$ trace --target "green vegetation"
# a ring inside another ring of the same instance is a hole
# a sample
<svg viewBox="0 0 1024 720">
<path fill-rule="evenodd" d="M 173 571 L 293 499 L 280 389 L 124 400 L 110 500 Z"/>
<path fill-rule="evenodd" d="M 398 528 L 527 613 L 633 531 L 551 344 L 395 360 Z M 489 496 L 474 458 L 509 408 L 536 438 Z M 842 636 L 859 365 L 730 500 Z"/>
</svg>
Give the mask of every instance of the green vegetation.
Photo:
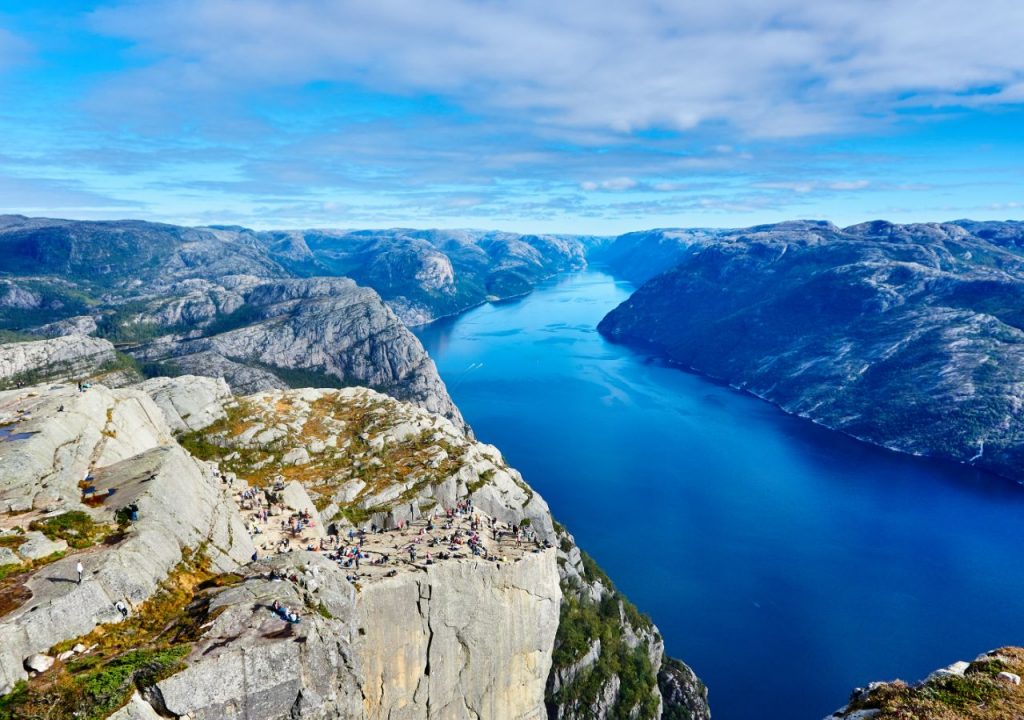
<svg viewBox="0 0 1024 720">
<path fill-rule="evenodd" d="M 949 675 L 915 686 L 909 686 L 900 680 L 878 686 L 867 695 L 850 704 L 849 711 L 872 709 L 879 710 L 875 720 L 913 720 L 918 718 L 930 720 L 1000 720 L 1024 717 L 1024 687 L 999 680 L 996 676 L 1003 671 L 1024 675 L 1024 648 L 1007 647 L 997 650 L 988 657 L 971 663 L 963 676 Z"/>
<path fill-rule="evenodd" d="M 148 379 L 158 377 L 176 377 L 185 374 L 184 370 L 174 362 L 169 360 L 139 363 L 139 370 L 144 378 Z"/>
<path fill-rule="evenodd" d="M 92 378 L 102 379 L 106 375 L 123 372 L 133 374 L 141 379 L 142 375 L 141 368 L 135 359 L 128 355 L 120 352 L 115 352 L 115 358 L 95 367 L 88 367 L 89 358 L 83 357 L 78 363 L 63 362 L 40 366 L 18 373 L 0 381 L 0 390 L 29 386 L 53 381 L 57 379 L 78 377 L 87 379 Z"/>
<path fill-rule="evenodd" d="M 495 469 L 491 468 L 484 471 L 479 474 L 478 479 L 467 484 L 467 493 L 471 495 L 483 487 L 492 480 L 496 473 Z"/>
<path fill-rule="evenodd" d="M 97 323 L 96 337 L 104 338 L 116 344 L 124 344 L 141 342 L 172 333 L 181 329 L 173 327 L 166 327 L 153 322 L 138 322 L 138 317 L 148 309 L 149 302 L 141 300 L 132 300 L 118 304 L 116 309 L 103 315 Z"/>
<path fill-rule="evenodd" d="M 577 718 L 595 717 L 594 708 L 604 688 L 614 676 L 620 679 L 619 693 L 607 717 L 616 719 L 635 718 L 655 718 L 658 706 L 655 690 L 657 679 L 648 655 L 648 646 L 645 641 L 632 648 L 626 641 L 623 619 L 637 631 L 653 629 L 650 619 L 617 592 L 607 576 L 587 554 L 583 553 L 584 578 L 589 583 L 600 582 L 606 589 L 600 601 L 595 603 L 576 582 L 563 582 L 563 601 L 553 655 L 553 667 L 555 671 L 566 669 L 578 663 L 599 639 L 601 648 L 600 654 L 591 666 L 582 669 L 555 693 L 547 698 L 548 703 L 571 709 Z"/>
<path fill-rule="evenodd" d="M 357 525 L 365 523 L 374 513 L 387 511 L 391 506 L 368 506 L 378 493 L 400 484 L 405 488 L 394 503 L 414 501 L 426 487 L 442 482 L 456 472 L 463 463 L 465 448 L 434 437 L 434 433 L 427 430 L 371 448 L 366 438 L 384 432 L 396 422 L 394 401 L 375 398 L 364 400 L 329 393 L 312 403 L 300 429 L 291 429 L 285 437 L 259 445 L 239 439 L 250 430 L 277 426 L 291 414 L 293 400 L 287 395 L 280 396 L 273 408 L 261 407 L 244 400 L 229 408 L 225 417 L 202 431 L 182 434 L 178 442 L 197 458 L 219 462 L 223 471 L 233 473 L 253 486 L 266 487 L 279 477 L 286 481 L 298 481 L 304 485 L 318 511 L 328 507 L 339 488 L 354 478 L 365 485 L 357 496 L 334 516 Z M 307 446 L 314 442 L 323 442 L 323 450 L 312 455 L 310 462 L 298 465 L 284 464 L 283 457 L 290 448 Z"/>
<path fill-rule="evenodd" d="M 659 702 L 654 693 L 656 678 L 648 656 L 648 647 L 645 642 L 631 649 L 626 642 L 619 614 L 619 599 L 617 594 L 607 593 L 600 603 L 594 603 L 576 591 L 570 591 L 563 599 L 553 661 L 554 669 L 568 668 L 585 656 L 596 640 L 600 640 L 601 651 L 594 663 L 583 669 L 547 700 L 563 707 L 570 708 L 581 718 L 595 717 L 593 709 L 605 686 L 614 676 L 620 680 L 619 693 L 607 717 L 617 720 L 630 718 L 655 719 Z"/>
<path fill-rule="evenodd" d="M 39 531 L 52 540 L 65 540 L 70 547 L 77 549 L 87 548 L 100 542 L 110 535 L 112 528 L 106 525 L 98 524 L 86 513 L 82 511 L 71 511 L 53 517 L 32 521 L 29 526 L 30 530 Z"/>
<path fill-rule="evenodd" d="M 95 303 L 88 295 L 61 279 L 33 279 L 17 278 L 17 286 L 38 295 L 41 301 L 39 307 L 29 308 L 8 307 L 0 308 L 0 330 L 13 330 L 17 331 L 90 312 Z"/>
<path fill-rule="evenodd" d="M 138 361 L 133 357 L 125 353 L 116 350 L 114 359 L 102 365 L 93 372 L 92 376 L 96 377 L 121 372 L 125 372 L 133 374 L 139 377 L 143 377 L 142 369 Z"/>
<path fill-rule="evenodd" d="M 70 363 L 52 363 L 52 364 L 35 367 L 0 380 L 0 390 L 4 390 L 40 384 L 61 377 L 65 377 L 71 374 L 73 368 Z"/>
<path fill-rule="evenodd" d="M 244 304 L 231 313 L 219 315 L 204 328 L 204 336 L 211 336 L 227 332 L 258 322 L 263 319 L 262 309 L 252 305 Z"/>
<path fill-rule="evenodd" d="M 38 341 L 44 338 L 26 332 L 4 329 L 0 329 L 0 344 Z"/>
</svg>

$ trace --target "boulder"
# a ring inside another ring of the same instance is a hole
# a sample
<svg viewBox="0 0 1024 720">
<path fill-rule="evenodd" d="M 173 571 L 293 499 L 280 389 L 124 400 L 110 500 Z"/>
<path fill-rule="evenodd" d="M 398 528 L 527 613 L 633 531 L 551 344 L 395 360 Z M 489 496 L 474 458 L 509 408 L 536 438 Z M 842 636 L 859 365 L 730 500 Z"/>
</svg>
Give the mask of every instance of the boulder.
<svg viewBox="0 0 1024 720">
<path fill-rule="evenodd" d="M 25 534 L 25 541 L 18 547 L 17 551 L 20 556 L 26 560 L 35 560 L 45 558 L 59 552 L 63 552 L 67 550 L 68 546 L 67 542 L 63 540 L 51 540 L 42 533 L 35 531 L 31 531 Z"/>
<path fill-rule="evenodd" d="M 24 666 L 26 670 L 42 673 L 50 669 L 55 664 L 55 658 L 45 654 L 37 653 L 26 658 L 24 662 Z"/>
<path fill-rule="evenodd" d="M 970 663 L 963 661 L 958 661 L 944 668 L 939 669 L 933 672 L 926 678 L 925 682 L 927 682 L 949 676 L 963 676 L 966 671 L 969 667 Z"/>
<path fill-rule="evenodd" d="M 163 720 L 162 716 L 136 691 L 132 696 L 127 705 L 126 705 L 109 716 L 107 720 Z"/>
<path fill-rule="evenodd" d="M 996 674 L 996 679 L 1000 681 L 1016 685 L 1020 685 L 1021 681 L 1021 677 L 1017 674 L 1004 671 Z"/>
<path fill-rule="evenodd" d="M 230 389 L 223 378 L 211 378 L 192 376 L 181 376 L 172 378 L 155 378 L 141 383 L 138 387 L 149 395 L 161 410 L 170 428 L 176 432 L 193 431 L 203 429 L 225 416 L 224 404 L 231 399 Z"/>
<path fill-rule="evenodd" d="M 286 465 L 307 465 L 310 461 L 310 455 L 306 448 L 302 447 L 294 448 L 285 453 L 281 462 Z"/>
<path fill-rule="evenodd" d="M 13 565 L 20 564 L 21 560 L 11 548 L 0 546 L 0 567 L 7 565 Z"/>
</svg>

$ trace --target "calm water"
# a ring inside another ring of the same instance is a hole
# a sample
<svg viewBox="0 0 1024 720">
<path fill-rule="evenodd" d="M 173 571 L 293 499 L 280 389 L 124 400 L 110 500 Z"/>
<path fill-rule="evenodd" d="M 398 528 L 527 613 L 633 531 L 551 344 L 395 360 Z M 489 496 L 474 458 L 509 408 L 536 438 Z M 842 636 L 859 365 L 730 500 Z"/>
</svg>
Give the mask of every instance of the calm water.
<svg viewBox="0 0 1024 720">
<path fill-rule="evenodd" d="M 1003 644 L 1024 644 L 1024 489 L 965 469 L 900 456 L 863 445 L 783 414 L 770 405 L 605 342 L 594 328 L 602 316 L 629 295 L 630 286 L 594 270 L 553 280 L 522 300 L 481 307 L 459 318 L 422 329 L 419 334 L 479 439 L 495 444 L 547 500 L 555 514 L 641 609 L 651 614 L 664 633 L 670 653 L 688 661 L 709 685 L 715 720 L 817 720 L 843 703 L 851 688 L 877 678 L 918 679 L 937 667 Z"/>
</svg>

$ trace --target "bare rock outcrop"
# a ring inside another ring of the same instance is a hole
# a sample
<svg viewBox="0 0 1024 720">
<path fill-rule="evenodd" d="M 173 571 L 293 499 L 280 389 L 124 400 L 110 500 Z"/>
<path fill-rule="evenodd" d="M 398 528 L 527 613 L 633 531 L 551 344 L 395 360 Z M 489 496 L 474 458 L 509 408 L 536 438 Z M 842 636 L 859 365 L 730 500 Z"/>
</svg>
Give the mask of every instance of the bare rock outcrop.
<svg viewBox="0 0 1024 720">
<path fill-rule="evenodd" d="M 231 399 L 231 391 L 226 382 L 221 378 L 182 376 L 173 378 L 156 378 L 148 380 L 138 386 L 140 390 L 149 395 L 161 410 L 171 430 L 175 432 L 201 429 L 226 416 L 223 405 Z"/>
<path fill-rule="evenodd" d="M 149 652 L 173 652 L 173 671 L 136 682 L 137 693 L 120 695 L 117 720 L 245 718 L 251 720 L 428 718 L 537 720 L 578 717 L 584 707 L 601 717 L 659 718 L 663 708 L 704 707 L 683 684 L 663 704 L 656 674 L 669 672 L 658 630 L 634 610 L 553 521 L 545 503 L 493 447 L 476 442 L 451 420 L 366 388 L 275 390 L 241 398 L 228 395 L 222 380 L 180 377 L 154 380 L 129 389 L 44 387 L 0 394 L 0 417 L 11 418 L 14 439 L 0 445 L 0 499 L 28 510 L 16 522 L 58 517 L 72 509 L 102 525 L 123 527 L 106 542 L 49 556 L 18 579 L 26 597 L 0 618 L 0 693 L 26 677 L 24 659 L 38 652 L 58 658 L 50 673 L 66 673 L 64 662 L 90 650 L 81 640 L 100 623 L 119 623 L 118 601 L 140 613 L 187 561 L 188 549 L 201 548 L 211 573 L 183 599 L 179 617 L 155 623 Z M 573 658 L 565 639 L 592 625 L 575 614 L 585 601 L 613 611 L 583 658 Z M 635 663 L 627 680 L 603 675 L 611 663 Z M 353 565 L 352 542 L 361 545 L 365 566 Z M 579 693 L 597 684 L 593 699 Z"/>
<path fill-rule="evenodd" d="M 825 718 L 825 720 L 898 720 L 902 718 L 934 718 L 938 720 L 998 720 L 1024 717 L 1024 686 L 1020 685 L 1024 671 L 1024 647 L 1003 647 L 979 655 L 971 662 L 959 661 L 933 672 L 921 682 L 909 683 L 900 680 L 871 682 L 866 687 L 854 689 L 846 705 Z"/>
<path fill-rule="evenodd" d="M 138 358 L 153 362 L 168 362 L 193 373 L 225 377 L 234 392 L 244 394 L 272 388 L 307 385 L 366 385 L 462 423 L 461 417 L 450 398 L 432 362 L 415 337 L 373 291 L 344 278 L 308 278 L 261 283 L 246 290 L 245 304 L 224 320 L 206 328 L 206 336 L 191 339 L 167 337 L 132 350 Z"/>
<path fill-rule="evenodd" d="M 0 387 L 34 383 L 43 380 L 63 379 L 78 374 L 87 373 L 115 360 L 114 346 L 108 341 L 83 335 L 68 335 L 44 340 L 12 343 L 0 345 Z"/>
</svg>

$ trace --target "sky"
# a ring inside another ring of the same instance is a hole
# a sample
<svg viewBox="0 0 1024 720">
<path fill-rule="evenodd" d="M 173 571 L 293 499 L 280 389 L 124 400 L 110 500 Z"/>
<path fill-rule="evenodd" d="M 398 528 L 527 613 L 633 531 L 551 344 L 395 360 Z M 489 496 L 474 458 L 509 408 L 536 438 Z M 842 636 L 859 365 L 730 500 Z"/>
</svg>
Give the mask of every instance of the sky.
<svg viewBox="0 0 1024 720">
<path fill-rule="evenodd" d="M 1019 0 L 184 0 L 101 2 L 0 0 L 0 212 L 88 219 L 138 218 L 186 224 L 238 224 L 256 228 L 333 227 L 466 227 L 608 235 L 654 227 L 736 227 L 797 218 L 828 219 L 842 226 L 879 217 L 900 222 L 1024 218 L 1024 3 Z"/>
</svg>

